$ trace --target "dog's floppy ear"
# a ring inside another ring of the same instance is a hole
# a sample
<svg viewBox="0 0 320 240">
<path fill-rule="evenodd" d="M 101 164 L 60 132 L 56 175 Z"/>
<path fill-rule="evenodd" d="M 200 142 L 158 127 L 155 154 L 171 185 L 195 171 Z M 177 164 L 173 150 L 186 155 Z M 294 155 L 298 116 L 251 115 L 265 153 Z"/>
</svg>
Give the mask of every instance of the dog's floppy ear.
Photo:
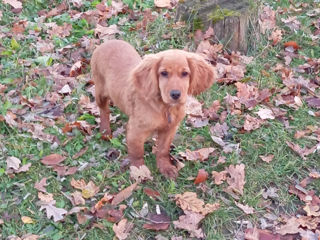
<svg viewBox="0 0 320 240">
<path fill-rule="evenodd" d="M 193 95 L 197 95 L 199 94 L 208 88 L 212 85 L 216 78 L 215 70 L 213 66 L 206 62 L 200 55 L 193 53 L 187 53 L 187 58 L 189 66 L 191 73 L 190 85 L 189 87 L 188 94 Z"/>
<path fill-rule="evenodd" d="M 146 55 L 136 68 L 133 71 L 134 84 L 136 88 L 141 95 L 147 99 L 149 99 L 155 96 L 159 93 L 158 76 L 158 69 L 160 61 L 160 59 L 157 55 L 153 54 L 149 54 L 151 55 Z"/>
</svg>

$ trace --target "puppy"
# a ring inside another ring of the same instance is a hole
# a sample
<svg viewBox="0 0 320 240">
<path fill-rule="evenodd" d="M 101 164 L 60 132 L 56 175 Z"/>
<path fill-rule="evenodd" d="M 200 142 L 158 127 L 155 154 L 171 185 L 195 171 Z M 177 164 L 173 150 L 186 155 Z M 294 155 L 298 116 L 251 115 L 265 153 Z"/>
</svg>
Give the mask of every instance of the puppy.
<svg viewBox="0 0 320 240">
<path fill-rule="evenodd" d="M 95 98 L 100 111 L 100 130 L 106 137 L 111 137 L 109 114 L 110 114 L 109 106 L 110 100 L 122 111 L 129 116 L 126 138 L 129 158 L 131 165 L 139 167 L 144 164 L 144 143 L 150 135 L 157 132 L 157 149 L 156 158 L 158 170 L 166 177 L 174 179 L 178 176 L 178 169 L 171 163 L 169 155 L 170 145 L 182 119 L 185 115 L 185 106 L 188 95 L 197 95 L 212 85 L 215 79 L 214 68 L 198 55 L 181 50 L 168 50 L 155 54 L 147 55 L 142 59 L 134 48 L 126 42 L 121 40 L 111 40 L 99 46 L 94 52 L 91 61 L 92 74 L 95 85 Z"/>
</svg>

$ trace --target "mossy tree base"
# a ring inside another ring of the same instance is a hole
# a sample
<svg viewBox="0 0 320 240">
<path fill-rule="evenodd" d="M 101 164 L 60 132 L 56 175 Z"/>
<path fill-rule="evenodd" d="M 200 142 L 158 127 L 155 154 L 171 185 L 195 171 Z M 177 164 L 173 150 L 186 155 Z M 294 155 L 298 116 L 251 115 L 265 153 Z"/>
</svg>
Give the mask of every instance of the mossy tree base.
<svg viewBox="0 0 320 240">
<path fill-rule="evenodd" d="M 233 51 L 240 51 L 246 54 L 248 47 L 248 36 L 247 34 L 250 12 L 249 0 L 186 0 L 180 3 L 177 9 L 176 21 L 183 20 L 192 25 L 194 30 L 199 29 L 205 30 L 209 27 L 213 27 L 214 31 L 214 38 L 222 43 L 229 49 Z"/>
</svg>

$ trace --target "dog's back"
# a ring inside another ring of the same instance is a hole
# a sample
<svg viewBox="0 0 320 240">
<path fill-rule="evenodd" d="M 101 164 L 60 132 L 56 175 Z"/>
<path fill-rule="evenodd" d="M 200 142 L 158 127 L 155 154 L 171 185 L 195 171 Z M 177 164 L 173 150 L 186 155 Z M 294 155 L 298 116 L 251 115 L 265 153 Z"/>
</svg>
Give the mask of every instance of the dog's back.
<svg viewBox="0 0 320 240">
<path fill-rule="evenodd" d="M 141 58 L 134 48 L 126 42 L 121 40 L 110 40 L 100 45 L 94 52 L 91 61 L 91 65 L 96 94 L 98 98 L 108 98 L 112 100 L 122 111 L 125 111 L 123 104 L 123 100 L 125 93 L 125 89 L 130 85 L 128 81 L 130 80 L 130 73 L 134 67 L 135 67 L 141 62 Z M 100 100 L 97 98 L 97 102 Z"/>
</svg>

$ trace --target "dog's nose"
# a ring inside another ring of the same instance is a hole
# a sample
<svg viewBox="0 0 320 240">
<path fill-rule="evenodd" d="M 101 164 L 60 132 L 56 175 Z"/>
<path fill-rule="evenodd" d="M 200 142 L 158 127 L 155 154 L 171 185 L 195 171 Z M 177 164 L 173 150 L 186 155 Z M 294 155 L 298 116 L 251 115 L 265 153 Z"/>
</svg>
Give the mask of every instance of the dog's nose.
<svg viewBox="0 0 320 240">
<path fill-rule="evenodd" d="M 177 100 L 178 100 L 181 95 L 181 92 L 178 90 L 171 90 L 170 95 L 172 99 Z"/>
</svg>

